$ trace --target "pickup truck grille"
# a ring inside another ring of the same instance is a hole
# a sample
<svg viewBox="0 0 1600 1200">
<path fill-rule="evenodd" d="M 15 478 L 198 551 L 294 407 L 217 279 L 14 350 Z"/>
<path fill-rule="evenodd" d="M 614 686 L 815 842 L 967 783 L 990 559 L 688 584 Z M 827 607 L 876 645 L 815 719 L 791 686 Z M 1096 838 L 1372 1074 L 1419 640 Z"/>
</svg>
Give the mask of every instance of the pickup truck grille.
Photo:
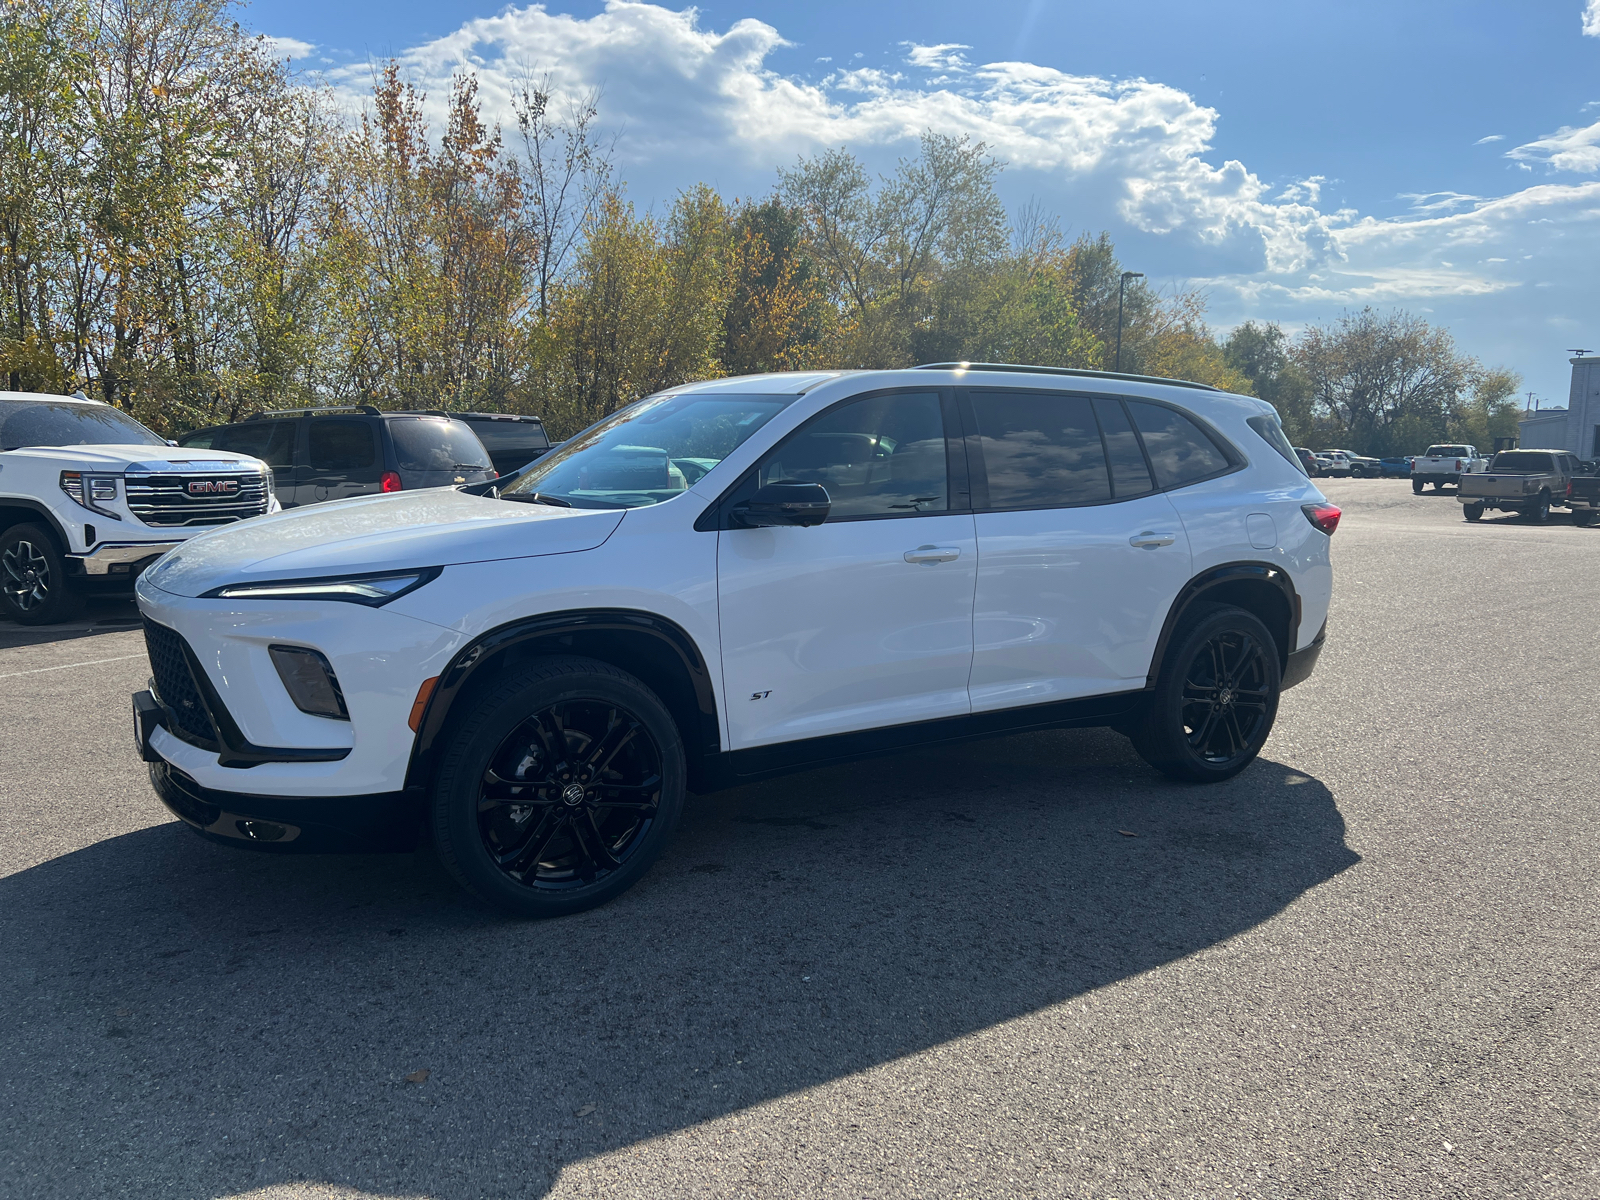
<svg viewBox="0 0 1600 1200">
<path fill-rule="evenodd" d="M 144 632 L 157 695 L 180 728 L 174 731 L 205 743 L 215 743 L 216 732 L 196 686 L 184 653 L 186 644 L 180 633 L 146 618 L 144 622 Z"/>
<path fill-rule="evenodd" d="M 254 473 L 202 474 L 197 473 L 130 475 L 125 478 L 128 507 L 135 517 L 148 526 L 169 527 L 225 524 L 266 513 L 268 494 L 264 474 Z"/>
</svg>

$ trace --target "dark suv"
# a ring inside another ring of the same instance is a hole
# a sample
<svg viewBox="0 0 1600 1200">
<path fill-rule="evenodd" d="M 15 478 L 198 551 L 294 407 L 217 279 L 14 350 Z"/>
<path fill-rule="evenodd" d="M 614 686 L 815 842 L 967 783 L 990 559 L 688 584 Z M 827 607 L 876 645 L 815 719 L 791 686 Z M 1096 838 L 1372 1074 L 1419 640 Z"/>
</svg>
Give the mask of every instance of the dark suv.
<svg viewBox="0 0 1600 1200">
<path fill-rule="evenodd" d="M 510 475 L 547 453 L 552 447 L 540 418 L 533 416 L 477 412 L 459 412 L 451 416 L 470 425 L 490 453 L 493 468 L 502 476 Z"/>
<path fill-rule="evenodd" d="M 179 439 L 181 447 L 235 451 L 262 459 L 272 468 L 279 502 L 286 508 L 350 496 L 488 481 L 497 477 L 488 452 L 469 424 L 443 412 L 383 412 L 367 404 L 347 407 L 302 409 L 257 413 L 244 421 L 197 430 Z"/>
</svg>

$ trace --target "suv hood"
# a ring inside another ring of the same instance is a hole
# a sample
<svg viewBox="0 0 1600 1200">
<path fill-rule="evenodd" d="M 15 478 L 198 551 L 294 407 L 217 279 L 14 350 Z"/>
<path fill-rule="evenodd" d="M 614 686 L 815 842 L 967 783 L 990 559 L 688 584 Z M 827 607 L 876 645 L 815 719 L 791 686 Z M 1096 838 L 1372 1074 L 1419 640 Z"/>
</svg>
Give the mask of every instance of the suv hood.
<svg viewBox="0 0 1600 1200">
<path fill-rule="evenodd" d="M 298 508 L 220 528 L 184 542 L 143 573 L 140 581 L 174 594 L 193 597 L 225 584 L 401 570 L 583 551 L 603 544 L 620 523 L 626 510 L 565 509 L 471 496 L 446 487 L 415 492 L 361 497 Z"/>
<path fill-rule="evenodd" d="M 51 463 L 66 463 L 87 470 L 118 472 L 130 470 L 157 473 L 183 473 L 245 468 L 260 470 L 263 466 L 261 460 L 248 455 L 226 451 L 189 451 L 174 447 L 164 449 L 146 444 L 127 445 L 86 445 L 55 447 L 25 447 L 4 453 L 7 458 L 46 460 Z"/>
</svg>

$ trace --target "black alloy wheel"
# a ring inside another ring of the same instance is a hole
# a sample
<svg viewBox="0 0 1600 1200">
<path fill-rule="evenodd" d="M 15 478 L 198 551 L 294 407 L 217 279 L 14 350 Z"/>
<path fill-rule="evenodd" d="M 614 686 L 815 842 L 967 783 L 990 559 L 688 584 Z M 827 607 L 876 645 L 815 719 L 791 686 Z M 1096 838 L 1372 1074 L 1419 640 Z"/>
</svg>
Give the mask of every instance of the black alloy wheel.
<svg viewBox="0 0 1600 1200">
<path fill-rule="evenodd" d="M 461 725 L 441 766 L 434 799 L 434 832 L 441 859 L 458 881 L 487 902 L 520 916 L 551 916 L 580 911 L 605 902 L 632 885 L 658 856 L 679 816 L 685 788 L 684 754 L 676 725 L 658 698 L 636 678 L 595 659 L 540 659 L 532 669 L 477 701 Z"/>
<path fill-rule="evenodd" d="M 0 536 L 0 607 L 11 620 L 23 625 L 43 625 L 69 620 L 80 614 L 83 605 L 81 596 L 67 580 L 65 561 L 48 532 L 37 525 L 24 524 L 13 527 Z"/>
<path fill-rule="evenodd" d="M 1193 782 L 1215 782 L 1231 778 L 1253 761 L 1270 734 L 1277 711 L 1281 681 L 1278 647 L 1264 624 L 1250 612 L 1228 605 L 1205 603 L 1190 608 L 1173 639 L 1133 739 L 1136 749 L 1150 764 L 1171 777 Z"/>
<path fill-rule="evenodd" d="M 1481 502 L 1475 502 L 1463 505 L 1463 514 L 1466 521 L 1473 522 L 1481 521 L 1485 511 L 1485 505 Z"/>
</svg>

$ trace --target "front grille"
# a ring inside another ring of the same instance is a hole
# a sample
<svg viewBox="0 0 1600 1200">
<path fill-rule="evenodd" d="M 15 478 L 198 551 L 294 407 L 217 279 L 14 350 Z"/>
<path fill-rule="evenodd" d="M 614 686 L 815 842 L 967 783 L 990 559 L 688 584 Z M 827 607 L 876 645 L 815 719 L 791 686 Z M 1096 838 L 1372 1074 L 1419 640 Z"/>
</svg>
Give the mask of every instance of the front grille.
<svg viewBox="0 0 1600 1200">
<path fill-rule="evenodd" d="M 129 475 L 124 478 L 128 504 L 133 515 L 146 525 L 163 527 L 225 524 L 265 513 L 269 502 L 265 476 L 259 473 L 239 474 L 167 474 Z M 211 488 L 227 488 L 237 483 L 237 491 L 215 491 Z"/>
<path fill-rule="evenodd" d="M 144 628 L 147 647 L 158 698 L 172 715 L 180 728 L 174 731 L 205 742 L 216 743 L 216 733 L 196 686 L 185 656 L 187 645 L 182 636 L 167 627 L 145 619 Z"/>
</svg>

